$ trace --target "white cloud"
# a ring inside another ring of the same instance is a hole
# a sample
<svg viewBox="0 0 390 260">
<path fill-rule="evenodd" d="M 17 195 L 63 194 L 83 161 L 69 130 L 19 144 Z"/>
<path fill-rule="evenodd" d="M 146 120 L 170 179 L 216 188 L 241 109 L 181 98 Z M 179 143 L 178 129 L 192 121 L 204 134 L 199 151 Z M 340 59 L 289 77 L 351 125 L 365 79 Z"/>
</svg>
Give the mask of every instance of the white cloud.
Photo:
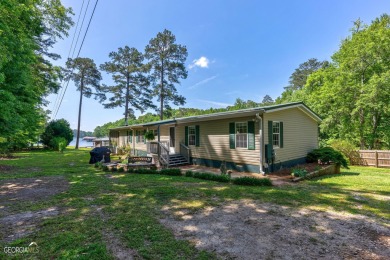
<svg viewBox="0 0 390 260">
<path fill-rule="evenodd" d="M 219 76 L 217 75 L 215 75 L 213 76 L 200 81 L 193 85 L 188 88 L 189 89 L 193 89 L 210 81 L 213 80 Z"/>
<path fill-rule="evenodd" d="M 220 107 L 223 107 L 232 106 L 232 104 L 219 102 L 208 100 L 198 99 L 198 101 L 205 103 L 206 103 Z"/>
<path fill-rule="evenodd" d="M 208 58 L 204 56 L 203 56 L 198 59 L 193 60 L 193 62 L 189 65 L 189 69 L 191 69 L 195 67 L 206 68 L 208 68 L 208 66 L 210 62 Z"/>
</svg>

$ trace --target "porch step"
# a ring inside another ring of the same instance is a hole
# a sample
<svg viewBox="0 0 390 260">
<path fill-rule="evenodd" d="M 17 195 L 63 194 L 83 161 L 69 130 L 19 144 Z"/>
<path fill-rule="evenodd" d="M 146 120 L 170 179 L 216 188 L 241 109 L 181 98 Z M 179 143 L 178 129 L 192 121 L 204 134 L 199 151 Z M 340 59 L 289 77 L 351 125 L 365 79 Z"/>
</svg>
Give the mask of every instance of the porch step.
<svg viewBox="0 0 390 260">
<path fill-rule="evenodd" d="M 188 163 L 186 159 L 180 154 L 172 154 L 170 155 L 169 166 L 171 167 L 187 165 Z"/>
</svg>

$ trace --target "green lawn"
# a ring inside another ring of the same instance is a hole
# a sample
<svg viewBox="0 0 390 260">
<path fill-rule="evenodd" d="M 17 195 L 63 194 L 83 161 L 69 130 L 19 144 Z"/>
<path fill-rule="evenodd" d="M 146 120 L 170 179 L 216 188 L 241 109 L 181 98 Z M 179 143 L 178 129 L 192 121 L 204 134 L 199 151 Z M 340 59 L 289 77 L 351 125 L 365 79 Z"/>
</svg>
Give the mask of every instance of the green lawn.
<svg viewBox="0 0 390 260">
<path fill-rule="evenodd" d="M 253 199 L 259 201 L 291 206 L 297 208 L 309 208 L 319 210 L 327 210 L 346 211 L 350 213 L 367 215 L 378 219 L 390 217 L 390 169 L 381 169 L 362 167 L 353 167 L 349 170 L 344 170 L 341 175 L 327 176 L 293 185 L 278 187 L 247 187 L 183 177 L 174 177 L 158 175 L 144 175 L 102 172 L 87 164 L 89 159 L 89 150 L 66 150 L 63 154 L 55 152 L 43 152 L 17 153 L 18 159 L 0 161 L 0 165 L 16 166 L 10 172 L 0 173 L 0 181 L 16 178 L 22 178 L 60 175 L 65 177 L 69 183 L 69 189 L 65 192 L 37 202 L 19 201 L 7 206 L 9 214 L 41 210 L 56 206 L 62 210 L 60 215 L 43 221 L 36 232 L 6 245 L 7 246 L 25 246 L 34 240 L 39 246 L 39 253 L 27 257 L 41 259 L 57 258 L 62 259 L 112 259 L 105 246 L 104 231 L 114 232 L 125 245 L 137 251 L 140 256 L 146 259 L 208 259 L 217 257 L 211 253 L 197 250 L 192 244 L 183 240 L 176 240 L 171 232 L 158 222 L 163 206 L 174 206 L 179 209 L 186 209 L 194 212 L 207 206 L 218 206 L 230 200 L 243 199 Z M 5 202 L 0 196 L 0 207 L 4 208 Z M 6 257 L 1 249 L 0 258 Z M 18 257 L 26 259 L 26 255 Z M 109 173 L 112 178 L 106 178 Z M 2 241 L 0 247 L 5 246 Z"/>
</svg>

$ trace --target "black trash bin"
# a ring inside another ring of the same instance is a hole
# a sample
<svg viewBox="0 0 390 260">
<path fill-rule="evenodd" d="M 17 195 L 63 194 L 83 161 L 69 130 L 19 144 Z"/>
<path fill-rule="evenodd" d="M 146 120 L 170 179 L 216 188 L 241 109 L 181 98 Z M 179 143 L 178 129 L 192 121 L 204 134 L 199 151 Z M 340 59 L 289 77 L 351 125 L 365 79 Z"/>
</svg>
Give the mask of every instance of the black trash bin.
<svg viewBox="0 0 390 260">
<path fill-rule="evenodd" d="M 103 160 L 104 157 L 104 163 L 108 163 L 110 162 L 110 158 L 111 150 L 107 147 L 96 147 L 90 151 L 90 155 L 91 157 L 89 163 L 89 164 L 93 164 L 97 162 L 99 162 Z"/>
</svg>

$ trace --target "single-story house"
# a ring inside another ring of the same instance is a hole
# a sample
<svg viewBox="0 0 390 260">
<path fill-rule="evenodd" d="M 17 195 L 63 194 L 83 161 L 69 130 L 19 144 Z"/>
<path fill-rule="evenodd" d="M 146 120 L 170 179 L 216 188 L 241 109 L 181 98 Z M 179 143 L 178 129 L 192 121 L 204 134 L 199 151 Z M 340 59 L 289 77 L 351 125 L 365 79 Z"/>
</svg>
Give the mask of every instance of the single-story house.
<svg viewBox="0 0 390 260">
<path fill-rule="evenodd" d="M 221 163 L 225 162 L 228 169 L 261 173 L 273 171 L 305 162 L 307 153 L 318 147 L 318 126 L 322 119 L 302 102 L 294 102 L 285 104 L 268 106 L 173 119 L 126 126 L 110 129 L 110 145 L 121 147 L 130 145 L 132 154 L 137 155 L 153 154 L 161 163 L 171 167 L 183 163 L 187 163 L 212 167 L 220 167 Z M 151 141 L 145 140 L 145 133 L 154 132 L 155 140 Z"/>
<path fill-rule="evenodd" d="M 108 137 L 103 137 L 105 138 L 96 138 L 93 140 L 94 144 L 94 148 L 95 147 L 109 146 L 110 145 L 110 141 Z"/>
</svg>

